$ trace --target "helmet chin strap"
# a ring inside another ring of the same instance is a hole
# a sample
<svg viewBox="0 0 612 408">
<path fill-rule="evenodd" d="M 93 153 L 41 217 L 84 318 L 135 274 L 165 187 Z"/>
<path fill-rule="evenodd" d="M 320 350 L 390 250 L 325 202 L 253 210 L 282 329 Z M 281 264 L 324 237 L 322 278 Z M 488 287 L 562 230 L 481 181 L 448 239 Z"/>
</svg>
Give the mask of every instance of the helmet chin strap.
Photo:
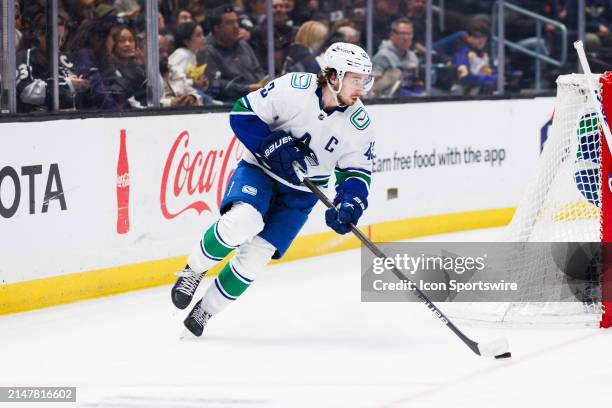
<svg viewBox="0 0 612 408">
<path fill-rule="evenodd" d="M 339 87 L 337 91 L 335 90 L 329 81 L 327 81 L 327 86 L 333 96 L 334 102 L 336 105 L 340 105 L 340 100 L 339 102 L 338 96 L 341 90 L 342 86 L 342 82 L 339 78 Z"/>
</svg>

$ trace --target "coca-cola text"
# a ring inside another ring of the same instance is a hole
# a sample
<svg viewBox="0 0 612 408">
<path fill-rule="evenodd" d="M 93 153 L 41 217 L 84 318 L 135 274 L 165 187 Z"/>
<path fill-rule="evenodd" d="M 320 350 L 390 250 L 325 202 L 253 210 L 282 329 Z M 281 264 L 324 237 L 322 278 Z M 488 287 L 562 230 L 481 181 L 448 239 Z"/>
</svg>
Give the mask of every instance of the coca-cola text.
<svg viewBox="0 0 612 408">
<path fill-rule="evenodd" d="M 171 220 L 191 208 L 199 214 L 205 211 L 212 211 L 210 201 L 206 202 L 206 197 L 212 190 L 215 194 L 216 208 L 220 207 L 225 188 L 242 155 L 243 148 L 235 136 L 232 137 L 226 150 L 190 150 L 189 146 L 190 136 L 188 131 L 183 131 L 177 138 L 172 146 L 165 164 L 161 182 L 160 197 L 161 210 L 164 217 Z"/>
</svg>

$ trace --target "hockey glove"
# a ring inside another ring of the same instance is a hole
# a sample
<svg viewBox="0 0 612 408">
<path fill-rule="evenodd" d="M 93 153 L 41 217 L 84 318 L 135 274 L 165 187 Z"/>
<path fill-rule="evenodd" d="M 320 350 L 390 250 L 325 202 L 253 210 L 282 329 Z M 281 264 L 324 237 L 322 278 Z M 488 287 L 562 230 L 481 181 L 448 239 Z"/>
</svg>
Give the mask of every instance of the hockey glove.
<svg viewBox="0 0 612 408">
<path fill-rule="evenodd" d="M 344 192 L 338 194 L 334 200 L 334 208 L 329 208 L 325 214 L 326 223 L 328 226 L 339 234 L 347 234 L 350 230 L 350 224 L 356 225 L 363 212 L 367 207 L 367 202 L 354 193 L 348 192 Z"/>
<path fill-rule="evenodd" d="M 295 141 L 290 134 L 284 131 L 276 131 L 267 136 L 262 142 L 258 151 L 258 155 L 263 162 L 273 173 L 295 185 L 300 185 L 301 183 L 293 168 L 293 161 L 297 163 L 305 173 L 307 168 L 304 154 L 298 147 Z"/>
</svg>

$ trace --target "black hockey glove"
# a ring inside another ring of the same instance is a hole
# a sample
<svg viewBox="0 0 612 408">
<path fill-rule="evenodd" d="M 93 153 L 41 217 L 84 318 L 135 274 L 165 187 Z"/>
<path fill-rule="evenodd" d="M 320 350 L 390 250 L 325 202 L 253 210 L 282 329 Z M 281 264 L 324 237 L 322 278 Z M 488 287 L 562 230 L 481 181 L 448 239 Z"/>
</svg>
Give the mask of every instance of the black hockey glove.
<svg viewBox="0 0 612 408">
<path fill-rule="evenodd" d="M 262 142 L 258 150 L 258 157 L 273 173 L 295 185 L 300 185 L 301 183 L 294 170 L 292 162 L 296 162 L 305 173 L 307 168 L 304 154 L 290 134 L 284 131 L 276 131 L 267 136 Z"/>
<path fill-rule="evenodd" d="M 327 209 L 325 213 L 326 224 L 339 234 L 345 234 L 351 231 L 349 224 L 357 225 L 359 219 L 367 207 L 367 200 L 362 199 L 357 195 L 351 192 L 342 192 L 337 194 L 333 202 L 334 208 Z"/>
</svg>

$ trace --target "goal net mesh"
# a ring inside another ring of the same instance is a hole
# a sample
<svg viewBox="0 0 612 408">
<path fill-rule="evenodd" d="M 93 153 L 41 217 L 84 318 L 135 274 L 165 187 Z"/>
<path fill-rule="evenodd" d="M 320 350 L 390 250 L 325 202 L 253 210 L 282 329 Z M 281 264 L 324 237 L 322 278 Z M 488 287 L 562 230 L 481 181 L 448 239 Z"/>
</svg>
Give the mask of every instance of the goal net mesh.
<svg viewBox="0 0 612 408">
<path fill-rule="evenodd" d="M 601 197 L 602 178 L 600 172 L 602 153 L 597 108 L 590 95 L 585 75 L 561 75 L 556 82 L 558 86 L 553 119 L 538 165 L 512 220 L 501 239 L 506 242 L 589 242 L 600 243 L 602 238 Z M 514 325 L 599 325 L 602 313 L 599 279 L 599 258 L 593 258 L 592 265 L 580 276 L 569 276 L 557 266 L 554 257 L 555 244 L 546 249 L 526 251 L 509 256 L 504 267 L 510 269 L 510 274 L 521 289 L 521 295 L 525 298 L 512 302 L 480 302 L 449 303 L 448 314 L 459 319 L 488 323 L 508 323 Z M 572 280 L 580 281 L 579 285 L 572 285 Z M 568 246 L 559 245 L 560 250 Z"/>
</svg>

